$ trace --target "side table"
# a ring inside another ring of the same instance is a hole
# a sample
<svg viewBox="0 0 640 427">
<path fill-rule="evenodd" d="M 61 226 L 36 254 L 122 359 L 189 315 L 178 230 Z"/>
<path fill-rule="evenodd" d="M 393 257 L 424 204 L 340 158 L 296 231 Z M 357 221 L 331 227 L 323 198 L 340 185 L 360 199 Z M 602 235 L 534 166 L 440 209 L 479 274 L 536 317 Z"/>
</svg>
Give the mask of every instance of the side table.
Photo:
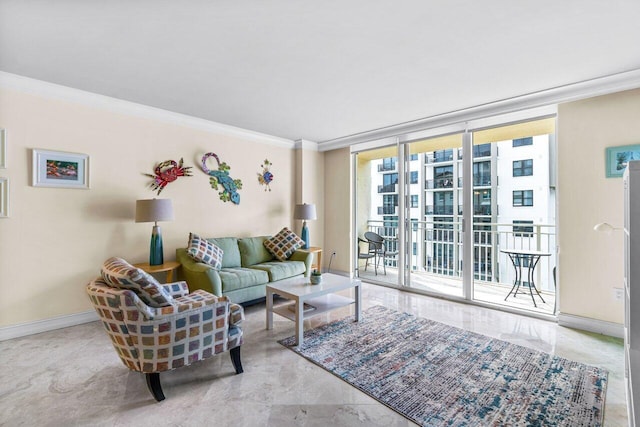
<svg viewBox="0 0 640 427">
<path fill-rule="evenodd" d="M 311 269 L 312 271 L 315 270 L 321 271 L 322 265 L 322 253 L 323 249 L 320 247 L 310 247 L 306 249 L 301 249 L 303 250 L 313 254 L 315 254 L 314 259 L 312 262 Z"/>
<path fill-rule="evenodd" d="M 162 264 L 152 266 L 148 263 L 142 263 L 134 264 L 134 267 L 137 267 L 150 274 L 159 273 L 166 273 L 166 283 L 173 283 L 173 274 L 177 269 L 180 265 L 180 263 L 176 261 L 167 261 Z"/>
</svg>

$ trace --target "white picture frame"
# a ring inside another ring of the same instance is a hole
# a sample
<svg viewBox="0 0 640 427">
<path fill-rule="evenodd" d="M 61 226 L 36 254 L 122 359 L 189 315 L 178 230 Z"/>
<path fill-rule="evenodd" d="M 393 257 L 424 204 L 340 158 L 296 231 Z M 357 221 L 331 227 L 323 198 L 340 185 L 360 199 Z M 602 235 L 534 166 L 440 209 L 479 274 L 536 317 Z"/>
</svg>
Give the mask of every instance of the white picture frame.
<svg viewBox="0 0 640 427">
<path fill-rule="evenodd" d="M 5 177 L 0 177 L 0 218 L 5 218 L 9 217 L 9 179 Z"/>
<path fill-rule="evenodd" d="M 6 129 L 0 128 L 0 169 L 5 169 L 7 166 L 7 146 L 6 148 L 7 140 L 6 136 L 7 134 Z"/>
<path fill-rule="evenodd" d="M 83 189 L 89 189 L 89 156 L 86 154 L 44 150 L 38 149 L 32 149 L 32 185 L 36 187 L 53 187 Z"/>
</svg>

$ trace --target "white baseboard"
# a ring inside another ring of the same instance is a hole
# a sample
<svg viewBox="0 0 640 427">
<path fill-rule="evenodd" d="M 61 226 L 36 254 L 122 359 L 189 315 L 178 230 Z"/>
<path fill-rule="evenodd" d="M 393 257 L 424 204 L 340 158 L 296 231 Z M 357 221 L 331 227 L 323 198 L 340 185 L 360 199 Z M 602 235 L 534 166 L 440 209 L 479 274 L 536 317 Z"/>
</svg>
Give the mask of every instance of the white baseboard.
<svg viewBox="0 0 640 427">
<path fill-rule="evenodd" d="M 561 326 L 588 331 L 614 337 L 620 338 L 624 338 L 624 327 L 622 324 L 587 318 L 568 314 L 560 313 L 558 316 L 558 324 Z"/>
<path fill-rule="evenodd" d="M 95 310 L 85 312 L 46 319 L 14 325 L 3 327 L 0 328 L 0 341 L 2 341 L 25 336 L 86 323 L 98 320 L 98 316 Z"/>
</svg>

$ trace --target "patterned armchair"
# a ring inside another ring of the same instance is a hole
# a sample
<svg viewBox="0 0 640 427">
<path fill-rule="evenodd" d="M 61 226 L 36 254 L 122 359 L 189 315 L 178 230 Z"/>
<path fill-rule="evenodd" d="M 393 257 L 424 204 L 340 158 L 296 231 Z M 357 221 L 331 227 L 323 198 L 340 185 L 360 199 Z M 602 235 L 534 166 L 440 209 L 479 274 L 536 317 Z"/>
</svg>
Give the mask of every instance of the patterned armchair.
<svg viewBox="0 0 640 427">
<path fill-rule="evenodd" d="M 157 401 L 164 400 L 159 374 L 164 371 L 186 366 L 230 349 L 231 359 L 237 375 L 243 372 L 240 356 L 240 347 L 243 341 L 242 323 L 244 312 L 242 307 L 232 303 L 225 297 L 218 297 L 202 290 L 189 293 L 186 281 L 161 285 L 150 275 L 119 258 L 111 258 L 103 264 L 100 277 L 87 284 L 88 295 L 106 330 L 119 357 L 128 368 L 145 374 L 148 388 Z"/>
</svg>

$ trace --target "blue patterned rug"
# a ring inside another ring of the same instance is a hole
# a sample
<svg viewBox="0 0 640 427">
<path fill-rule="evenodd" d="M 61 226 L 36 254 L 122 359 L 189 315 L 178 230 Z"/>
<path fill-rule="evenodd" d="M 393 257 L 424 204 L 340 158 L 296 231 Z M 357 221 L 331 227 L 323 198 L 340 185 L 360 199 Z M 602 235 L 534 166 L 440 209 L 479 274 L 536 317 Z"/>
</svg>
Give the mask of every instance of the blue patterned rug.
<svg viewBox="0 0 640 427">
<path fill-rule="evenodd" d="M 602 426 L 607 379 L 607 371 L 433 321 L 378 306 L 364 310 L 361 322 L 355 323 L 352 316 L 306 332 L 303 345 L 300 349 L 293 347 L 295 336 L 279 342 L 288 347 L 416 423 L 425 426 Z"/>
</svg>

